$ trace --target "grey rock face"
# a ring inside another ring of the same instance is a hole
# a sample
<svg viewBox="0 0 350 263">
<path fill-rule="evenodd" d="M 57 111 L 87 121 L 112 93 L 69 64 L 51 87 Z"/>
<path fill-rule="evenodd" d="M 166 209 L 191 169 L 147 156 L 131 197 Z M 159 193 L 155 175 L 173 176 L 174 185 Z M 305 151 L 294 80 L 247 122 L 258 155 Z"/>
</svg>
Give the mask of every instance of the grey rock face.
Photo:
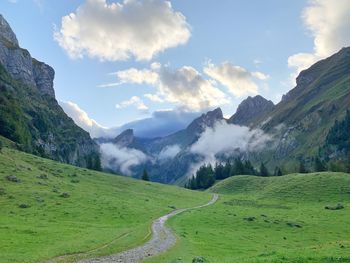
<svg viewBox="0 0 350 263">
<path fill-rule="evenodd" d="M 36 61 L 38 60 L 33 59 L 33 70 L 35 83 L 41 94 L 46 94 L 55 97 L 54 89 L 53 86 L 53 82 L 55 74 L 53 68 L 46 64 L 42 62 Z"/>
<path fill-rule="evenodd" d="M 0 37 L 14 46 L 18 47 L 19 46 L 18 41 L 15 34 L 14 33 L 8 23 L 3 17 L 0 13 Z"/>
<path fill-rule="evenodd" d="M 0 15 L 0 62 L 14 79 L 22 82 L 27 85 L 37 87 L 41 95 L 48 95 L 55 97 L 54 89 L 53 88 L 54 70 L 49 66 L 32 58 L 30 54 L 27 50 L 20 48 L 16 37 L 6 20 Z"/>
<path fill-rule="evenodd" d="M 237 110 L 235 114 L 230 118 L 228 122 L 232 124 L 249 126 L 253 121 L 258 119 L 266 114 L 267 114 L 273 110 L 275 105 L 272 101 L 267 100 L 261 96 L 259 95 L 254 97 L 250 97 L 250 96 L 246 99 L 239 105 Z"/>
<path fill-rule="evenodd" d="M 126 147 L 131 146 L 135 139 L 134 135 L 134 131 L 131 129 L 127 129 L 119 135 L 113 140 L 113 143 L 121 147 Z"/>
<path fill-rule="evenodd" d="M 196 119 L 187 127 L 187 131 L 192 132 L 199 134 L 203 132 L 207 127 L 213 127 L 216 122 L 224 119 L 223 116 L 222 110 L 219 108 L 216 109 L 212 111 L 210 111 L 205 114 L 202 114 L 200 117 Z"/>
</svg>

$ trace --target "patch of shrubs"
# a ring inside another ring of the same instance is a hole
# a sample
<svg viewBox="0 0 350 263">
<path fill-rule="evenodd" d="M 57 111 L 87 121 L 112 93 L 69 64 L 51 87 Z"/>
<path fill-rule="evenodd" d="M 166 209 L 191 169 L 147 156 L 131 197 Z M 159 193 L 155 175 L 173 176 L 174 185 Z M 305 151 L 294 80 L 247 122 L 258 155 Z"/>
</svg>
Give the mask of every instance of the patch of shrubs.
<svg viewBox="0 0 350 263">
<path fill-rule="evenodd" d="M 345 208 L 343 204 L 338 203 L 337 205 L 333 206 L 328 206 L 330 205 L 325 206 L 325 209 L 328 210 L 340 210 Z"/>
<path fill-rule="evenodd" d="M 192 263 L 208 263 L 208 261 L 203 257 L 197 257 L 199 256 L 196 257 L 192 259 Z"/>
<path fill-rule="evenodd" d="M 77 179 L 73 179 L 72 178 L 71 183 L 78 183 L 81 182 Z"/>
<path fill-rule="evenodd" d="M 24 208 L 22 209 L 28 208 L 31 206 L 27 204 L 22 203 L 24 204 L 20 204 L 19 207 L 20 208 Z"/>
<path fill-rule="evenodd" d="M 255 221 L 256 219 L 256 217 L 252 217 L 254 216 L 250 217 L 246 217 L 243 219 L 249 222 Z"/>
</svg>

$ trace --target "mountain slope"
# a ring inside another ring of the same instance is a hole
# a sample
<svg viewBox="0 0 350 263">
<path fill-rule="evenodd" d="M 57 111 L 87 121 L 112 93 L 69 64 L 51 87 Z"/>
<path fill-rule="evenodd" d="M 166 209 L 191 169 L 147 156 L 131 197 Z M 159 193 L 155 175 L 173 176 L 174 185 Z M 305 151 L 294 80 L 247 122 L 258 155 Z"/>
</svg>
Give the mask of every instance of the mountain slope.
<svg viewBox="0 0 350 263">
<path fill-rule="evenodd" d="M 297 160 L 304 160 L 309 163 L 311 158 L 318 155 L 319 151 L 324 145 L 329 131 L 336 121 L 344 119 L 346 112 L 350 107 L 350 48 L 343 48 L 339 52 L 328 58 L 318 62 L 308 69 L 301 72 L 297 79 L 297 86 L 285 95 L 280 103 L 276 105 L 272 112 L 267 114 L 255 121 L 253 127 L 261 127 L 266 132 L 276 135 L 276 142 L 277 146 L 271 151 L 266 151 L 265 158 L 272 166 L 275 164 L 286 165 L 287 170 L 295 170 Z"/>
<path fill-rule="evenodd" d="M 97 144 L 90 138 L 89 134 L 76 125 L 63 111 L 56 101 L 53 86 L 54 70 L 49 66 L 32 58 L 27 50 L 20 48 L 15 35 L 4 18 L 0 14 L 0 111 L 0 134 L 17 143 L 21 149 L 32 153 L 70 164 L 98 169 L 100 168 L 99 153 Z"/>
<path fill-rule="evenodd" d="M 65 255 L 60 262 L 74 262 L 78 258 L 88 258 L 115 253 L 143 243 L 149 238 L 149 228 L 153 220 L 177 208 L 182 208 L 194 206 L 207 202 L 211 198 L 211 194 L 191 191 L 181 188 L 152 183 L 75 167 L 21 152 L 4 148 L 0 153 L 0 248 L 1 262 L 38 262 L 59 256 Z"/>
</svg>

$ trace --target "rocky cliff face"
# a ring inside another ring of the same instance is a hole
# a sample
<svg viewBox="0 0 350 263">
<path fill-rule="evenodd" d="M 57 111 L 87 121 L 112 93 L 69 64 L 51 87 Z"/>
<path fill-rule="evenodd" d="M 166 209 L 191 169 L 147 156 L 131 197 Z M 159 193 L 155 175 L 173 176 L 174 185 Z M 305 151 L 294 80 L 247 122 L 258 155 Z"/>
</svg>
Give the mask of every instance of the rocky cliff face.
<svg viewBox="0 0 350 263">
<path fill-rule="evenodd" d="M 118 146 L 121 147 L 129 147 L 135 142 L 134 131 L 131 129 L 127 129 L 115 138 L 112 142 Z"/>
<path fill-rule="evenodd" d="M 238 107 L 236 112 L 228 121 L 228 123 L 234 124 L 238 125 L 249 126 L 257 120 L 263 116 L 267 115 L 273 110 L 275 105 L 272 101 L 266 99 L 259 95 L 254 97 L 249 97 L 243 101 L 241 103 Z"/>
<path fill-rule="evenodd" d="M 210 111 L 205 114 L 203 114 L 192 122 L 187 128 L 186 130 L 195 134 L 199 134 L 203 132 L 207 127 L 213 127 L 216 122 L 224 119 L 222 111 L 219 107 L 216 110 Z"/>
<path fill-rule="evenodd" d="M 100 167 L 99 154 L 99 150 L 97 144 L 90 138 L 89 134 L 76 125 L 71 118 L 66 115 L 55 99 L 55 93 L 53 87 L 53 82 L 55 73 L 53 69 L 44 63 L 32 58 L 29 52 L 19 46 L 16 36 L 5 19 L 0 14 L 0 135 L 1 135 L 17 143 L 20 148 L 26 151 L 39 155 L 63 162 L 85 167 L 98 169 Z"/>
<path fill-rule="evenodd" d="M 51 67 L 44 63 L 33 59 L 28 51 L 20 47 L 16 36 L 7 22 L 0 14 L 0 62 L 14 79 L 22 82 L 27 85 L 36 87 L 40 92 L 40 94 L 55 97 L 53 86 L 53 82 L 55 73 Z"/>
</svg>

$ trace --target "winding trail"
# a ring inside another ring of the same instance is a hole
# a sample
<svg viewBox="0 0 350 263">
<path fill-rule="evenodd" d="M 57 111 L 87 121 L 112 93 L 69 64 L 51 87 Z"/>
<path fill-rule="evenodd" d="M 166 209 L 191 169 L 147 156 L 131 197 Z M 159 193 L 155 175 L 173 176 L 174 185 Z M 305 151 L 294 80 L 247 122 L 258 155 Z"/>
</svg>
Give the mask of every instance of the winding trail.
<svg viewBox="0 0 350 263">
<path fill-rule="evenodd" d="M 152 228 L 152 236 L 151 240 L 140 246 L 123 252 L 105 257 L 79 261 L 81 263 L 109 263 L 113 262 L 126 263 L 135 263 L 140 262 L 145 259 L 149 257 L 154 256 L 166 251 L 173 246 L 176 242 L 176 237 L 173 233 L 169 228 L 165 226 L 165 222 L 170 218 L 174 216 L 189 210 L 197 209 L 212 205 L 218 200 L 218 194 L 214 194 L 211 200 L 206 204 L 199 206 L 190 208 L 174 210 L 174 211 L 159 218 L 153 221 Z"/>
</svg>

